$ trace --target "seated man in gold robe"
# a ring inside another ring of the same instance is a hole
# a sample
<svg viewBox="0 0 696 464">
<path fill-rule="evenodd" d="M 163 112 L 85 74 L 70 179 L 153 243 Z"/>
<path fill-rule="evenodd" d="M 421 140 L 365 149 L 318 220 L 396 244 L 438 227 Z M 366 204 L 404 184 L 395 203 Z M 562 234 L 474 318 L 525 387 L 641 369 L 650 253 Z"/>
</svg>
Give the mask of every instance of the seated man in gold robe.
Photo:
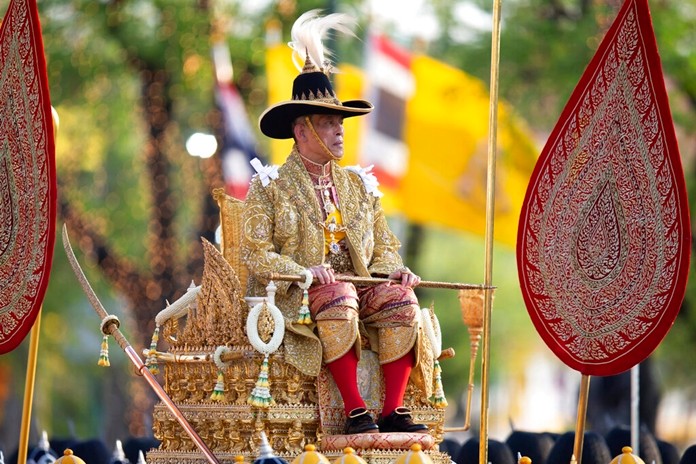
<svg viewBox="0 0 696 464">
<path fill-rule="evenodd" d="M 346 434 L 382 432 L 428 432 L 427 426 L 413 422 L 410 411 L 402 405 L 410 375 L 429 391 L 426 366 L 432 366 L 432 354 L 419 347 L 418 315 L 420 310 L 413 288 L 421 279 L 405 267 L 398 253 L 400 243 L 389 228 L 380 203 L 376 179 L 365 169 L 341 167 L 338 163 L 344 155 L 344 118 L 368 114 L 373 107 L 368 101 L 358 100 L 342 102 L 337 99 L 329 79 L 327 65 L 323 57 L 311 56 L 312 45 L 300 40 L 293 43 L 305 56 L 304 68 L 294 81 L 292 99 L 272 106 L 263 113 L 259 122 L 262 132 L 269 137 L 279 139 L 294 138 L 295 145 L 282 167 L 263 167 L 256 161 L 257 175 L 252 179 L 243 214 L 242 257 L 250 272 L 249 294 L 262 295 L 271 273 L 305 275 L 305 281 L 299 283 L 279 282 L 275 302 L 285 316 L 287 327 L 284 341 L 286 360 L 307 375 L 317 376 L 323 360 L 333 377 L 346 407 Z M 368 338 L 371 349 L 377 352 L 383 374 L 386 395 L 381 416 L 374 422 L 358 389 L 357 369 L 363 337 Z M 352 283 L 335 279 L 339 275 L 390 277 L 392 281 L 373 286 L 357 287 Z M 292 31 L 300 30 L 312 21 L 342 19 L 344 15 L 330 15 L 322 19 L 309 14 L 299 18 Z M 308 288 L 310 319 L 306 325 L 297 321 L 304 294 L 302 287 Z"/>
</svg>

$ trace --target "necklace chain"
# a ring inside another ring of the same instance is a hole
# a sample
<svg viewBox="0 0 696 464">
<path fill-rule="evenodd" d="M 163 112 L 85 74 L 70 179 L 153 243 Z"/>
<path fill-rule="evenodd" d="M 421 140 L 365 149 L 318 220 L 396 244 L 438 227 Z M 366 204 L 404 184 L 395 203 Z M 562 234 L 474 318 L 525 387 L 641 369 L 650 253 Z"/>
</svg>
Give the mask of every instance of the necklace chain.
<svg viewBox="0 0 696 464">
<path fill-rule="evenodd" d="M 318 183 L 313 183 L 314 188 L 317 190 L 325 190 L 329 189 L 334 186 L 332 179 L 328 176 L 320 176 L 322 177 L 317 177 L 317 179 Z"/>
</svg>

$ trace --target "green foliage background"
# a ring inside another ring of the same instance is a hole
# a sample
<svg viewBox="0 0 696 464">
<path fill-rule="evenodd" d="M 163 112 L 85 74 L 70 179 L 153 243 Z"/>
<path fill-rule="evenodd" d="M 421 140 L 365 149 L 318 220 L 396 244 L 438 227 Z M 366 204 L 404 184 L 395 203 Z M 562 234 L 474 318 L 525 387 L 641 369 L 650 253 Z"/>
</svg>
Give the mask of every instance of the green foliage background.
<svg viewBox="0 0 696 464">
<path fill-rule="evenodd" d="M 57 144 L 57 163 L 61 197 L 82 212 L 94 228 L 109 238 L 112 248 L 144 270 L 154 265 L 147 259 L 153 205 L 147 192 L 149 180 L 143 153 L 149 149 L 151 128 L 145 118 L 142 81 L 147 69 L 163 70 L 169 78 L 167 92 L 174 104 L 163 142 L 172 163 L 170 182 L 177 211 L 174 225 L 180 258 L 185 261 L 191 243 L 195 243 L 202 198 L 212 187 L 203 172 L 209 165 L 184 153 L 184 142 L 193 131 L 212 131 L 216 124 L 209 46 L 213 29 L 222 34 L 230 48 L 236 79 L 254 121 L 265 106 L 264 39 L 266 22 L 274 17 L 288 30 L 298 13 L 316 7 L 341 9 L 356 14 L 366 32 L 369 8 L 361 2 L 282 1 L 252 2 L 210 0 L 40 0 L 39 4 L 47 58 L 52 101 L 61 118 Z M 131 391 L 132 370 L 119 349 L 111 343 L 111 370 L 96 368 L 100 342 L 98 318 L 89 306 L 66 261 L 59 236 L 52 275 L 43 310 L 34 412 L 34 428 L 49 430 L 52 436 L 100 436 L 112 440 L 130 432 L 122 412 L 131 402 L 145 401 Z M 500 92 L 538 136 L 540 147 L 619 6 L 617 1 L 565 0 L 511 0 L 504 2 Z M 696 89 L 696 0 L 662 0 L 650 3 L 685 166 L 689 191 L 693 193 Z M 498 288 L 493 312 L 491 366 L 492 380 L 521 373 L 526 358 L 541 345 L 524 308 L 518 286 L 514 250 L 496 247 L 494 263 L 494 283 Z M 484 272 L 483 239 L 429 226 L 414 267 L 425 279 L 482 283 Z M 456 12 L 464 0 L 434 0 L 425 3 L 439 18 L 439 35 L 428 43 L 428 53 L 489 82 L 490 32 L 476 30 L 465 44 L 454 40 L 465 27 Z M 688 355 L 696 345 L 695 289 L 690 281 L 687 297 L 677 323 L 657 352 L 664 389 L 681 389 L 694 403 L 696 376 Z M 459 354 L 443 365 L 445 386 L 451 403 L 465 390 L 468 372 L 468 342 L 455 293 L 432 290 L 421 292 L 423 306 L 433 301 L 441 321 L 445 346 L 453 346 Z M 27 339 L 18 350 L 0 359 L 0 448 L 11 449 L 17 432 L 27 354 Z M 139 309 L 127 303 L 127 295 L 116 293 L 87 252 L 91 244 L 72 242 L 81 263 L 106 308 L 122 317 L 124 331 L 139 351 L 146 345 L 132 319 Z M 345 61 L 362 62 L 361 48 L 339 41 L 336 48 Z M 394 24 L 386 26 L 403 45 L 412 46 L 416 38 L 405 35 Z M 478 0 L 472 2 L 485 11 L 491 11 L 491 2 Z M 9 1 L 0 0 L 0 11 L 4 11 Z"/>
</svg>

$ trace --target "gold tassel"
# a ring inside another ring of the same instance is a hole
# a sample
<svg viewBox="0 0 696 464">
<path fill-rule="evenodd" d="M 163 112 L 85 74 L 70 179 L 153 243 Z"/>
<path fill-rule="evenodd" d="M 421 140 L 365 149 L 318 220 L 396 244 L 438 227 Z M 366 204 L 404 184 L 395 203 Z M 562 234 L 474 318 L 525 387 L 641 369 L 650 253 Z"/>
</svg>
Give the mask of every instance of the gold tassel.
<svg viewBox="0 0 696 464">
<path fill-rule="evenodd" d="M 98 362 L 98 366 L 106 367 L 110 366 L 108 351 L 108 335 L 105 334 L 102 339 L 101 346 L 100 354 Z"/>
<path fill-rule="evenodd" d="M 445 397 L 442 383 L 441 378 L 441 374 L 442 370 L 439 361 L 435 360 L 434 365 L 433 371 L 434 377 L 434 393 L 431 402 L 435 408 L 442 409 L 446 408 L 448 405 L 447 401 Z"/>
<path fill-rule="evenodd" d="M 212 394 L 211 395 L 210 399 L 217 402 L 220 401 L 226 401 L 226 398 L 224 394 L 224 376 L 222 370 L 218 370 L 217 381 Z"/>
<path fill-rule="evenodd" d="M 309 300 L 308 293 L 307 289 L 304 289 L 303 292 L 302 304 L 299 311 L 299 315 L 297 323 L 303 325 L 308 325 L 312 323 L 311 318 L 309 307 Z"/>
<path fill-rule="evenodd" d="M 259 408 L 265 409 L 276 404 L 270 393 L 270 388 L 268 376 L 269 369 L 268 366 L 269 361 L 268 358 L 268 354 L 266 354 L 262 363 L 258 379 L 255 386 L 250 395 L 247 401 L 247 403 Z"/>
<path fill-rule="evenodd" d="M 150 347 L 146 361 L 146 365 L 149 371 L 154 375 L 159 374 L 159 368 L 157 363 L 156 352 L 157 344 L 159 336 L 159 326 L 157 326 L 153 334 Z"/>
</svg>

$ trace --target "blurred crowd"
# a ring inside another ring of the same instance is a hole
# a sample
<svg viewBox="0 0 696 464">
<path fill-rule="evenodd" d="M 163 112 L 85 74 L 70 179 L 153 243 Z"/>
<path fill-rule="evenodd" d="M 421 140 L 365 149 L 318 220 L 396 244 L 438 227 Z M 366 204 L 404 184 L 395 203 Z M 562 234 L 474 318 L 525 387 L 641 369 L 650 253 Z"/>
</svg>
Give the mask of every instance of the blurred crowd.
<svg viewBox="0 0 696 464">
<path fill-rule="evenodd" d="M 561 434 L 542 432 L 512 431 L 504 441 L 489 439 L 488 446 L 488 461 L 492 464 L 517 464 L 519 456 L 528 456 L 534 464 L 568 464 L 573 454 L 575 435 L 574 431 Z M 589 431 L 584 434 L 582 458 L 582 464 L 609 464 L 615 458 L 621 455 L 624 447 L 631 445 L 631 433 L 628 427 L 616 426 L 603 435 L 596 432 Z M 681 452 L 674 444 L 661 440 L 644 428 L 639 433 L 639 450 L 633 450 L 633 454 L 638 456 L 647 464 L 696 464 L 696 444 L 690 446 Z M 478 464 L 479 456 L 479 438 L 470 438 L 463 443 L 446 437 L 440 445 L 440 450 L 448 453 L 455 464 Z"/>
<path fill-rule="evenodd" d="M 96 438 L 83 440 L 55 437 L 49 440 L 45 433 L 36 444 L 31 444 L 27 454 L 26 464 L 50 464 L 63 454 L 66 449 L 72 450 L 74 456 L 81 458 L 87 464 L 145 464 L 147 454 L 150 450 L 159 446 L 160 442 L 154 438 L 130 438 L 122 442 L 118 440 L 109 447 L 103 440 Z M 0 450 L 0 464 L 17 464 L 18 456 L 17 450 L 2 459 L 2 450 Z"/>
<path fill-rule="evenodd" d="M 53 438 L 49 441 L 45 434 L 40 441 L 30 447 L 27 464 L 49 464 L 66 449 L 70 449 L 88 464 L 142 464 L 146 462 L 147 452 L 159 446 L 159 441 L 154 438 L 130 438 L 122 443 L 118 441 L 110 447 L 100 439 L 81 440 Z M 534 464 L 569 464 L 573 452 L 575 437 L 575 432 L 557 433 L 520 431 L 516 430 L 511 432 L 504 441 L 489 439 L 488 446 L 488 460 L 490 464 L 517 464 L 519 456 L 528 456 Z M 631 433 L 628 427 L 616 426 L 603 435 L 592 431 L 585 432 L 583 444 L 582 464 L 609 464 L 613 459 L 622 454 L 622 449 L 631 444 Z M 645 428 L 640 431 L 638 449 L 632 451 L 647 464 L 696 464 L 696 444 L 689 446 L 682 452 L 675 445 L 659 439 Z M 478 464 L 479 456 L 479 438 L 472 437 L 462 443 L 452 438 L 445 438 L 439 445 L 440 451 L 450 454 L 453 464 Z M 0 464 L 17 464 L 17 450 L 12 454 L 0 460 Z"/>
</svg>

